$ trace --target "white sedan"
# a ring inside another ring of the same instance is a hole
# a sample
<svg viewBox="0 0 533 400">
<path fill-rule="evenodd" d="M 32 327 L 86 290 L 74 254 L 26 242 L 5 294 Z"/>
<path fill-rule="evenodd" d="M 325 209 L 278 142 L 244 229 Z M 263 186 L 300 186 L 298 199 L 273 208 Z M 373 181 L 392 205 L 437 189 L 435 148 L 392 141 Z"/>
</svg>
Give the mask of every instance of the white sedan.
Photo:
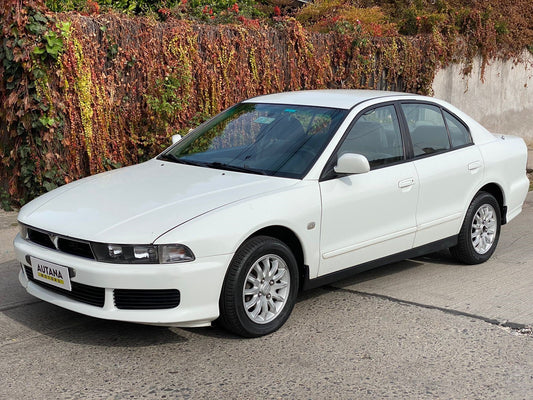
<svg viewBox="0 0 533 400">
<path fill-rule="evenodd" d="M 19 280 L 30 294 L 50 303 L 94 317 L 140 323 L 186 327 L 208 326 L 216 320 L 233 332 L 250 338 L 271 333 L 283 325 L 292 311 L 299 290 L 314 287 L 383 264 L 447 248 L 461 262 L 473 264 L 488 260 L 497 246 L 501 226 L 520 214 L 529 185 L 526 175 L 527 148 L 521 138 L 493 134 L 447 102 L 417 95 L 376 91 L 323 90 L 272 94 L 247 100 L 213 117 L 151 161 L 82 179 L 45 194 L 21 208 L 18 219 L 22 230 L 13 243 L 21 266 Z"/>
</svg>

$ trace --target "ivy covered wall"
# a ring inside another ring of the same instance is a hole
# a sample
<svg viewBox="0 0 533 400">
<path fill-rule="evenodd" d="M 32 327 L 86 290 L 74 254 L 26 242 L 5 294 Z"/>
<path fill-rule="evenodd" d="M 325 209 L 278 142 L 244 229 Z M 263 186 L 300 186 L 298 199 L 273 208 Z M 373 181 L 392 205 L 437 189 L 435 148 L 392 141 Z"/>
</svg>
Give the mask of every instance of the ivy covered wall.
<svg viewBox="0 0 533 400">
<path fill-rule="evenodd" d="M 102 15 L 82 15 L 78 13 L 51 13 L 41 0 L 1 0 L 7 5 L 0 9 L 2 40 L 0 52 L 0 199 L 4 207 L 21 205 L 42 193 L 81 177 L 149 159 L 169 144 L 172 133 L 186 133 L 192 127 L 238 101 L 260 94 L 291 90 L 325 88 L 376 88 L 429 94 L 437 67 L 452 59 L 452 46 L 445 44 L 439 31 L 412 36 L 376 37 L 362 30 L 346 32 L 313 33 L 303 29 L 299 22 L 291 18 L 281 18 L 269 26 L 252 19 L 241 24 L 211 25 L 170 18 L 164 22 L 145 17 L 131 17 L 113 12 Z"/>
</svg>

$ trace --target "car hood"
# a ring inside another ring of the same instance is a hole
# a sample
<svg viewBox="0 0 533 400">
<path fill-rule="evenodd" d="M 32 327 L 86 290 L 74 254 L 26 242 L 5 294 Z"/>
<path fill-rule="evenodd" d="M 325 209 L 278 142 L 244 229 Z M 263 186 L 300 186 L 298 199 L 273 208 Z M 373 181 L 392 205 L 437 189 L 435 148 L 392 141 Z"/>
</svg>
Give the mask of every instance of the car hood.
<svg viewBox="0 0 533 400">
<path fill-rule="evenodd" d="M 29 203 L 20 210 L 19 221 L 24 224 L 58 234 L 91 241 L 127 244 L 152 243 L 161 235 L 178 226 L 198 216 L 242 199 L 294 185 L 296 180 L 191 166 L 155 160 L 144 163 L 92 176 L 61 187 L 38 198 Z"/>
</svg>

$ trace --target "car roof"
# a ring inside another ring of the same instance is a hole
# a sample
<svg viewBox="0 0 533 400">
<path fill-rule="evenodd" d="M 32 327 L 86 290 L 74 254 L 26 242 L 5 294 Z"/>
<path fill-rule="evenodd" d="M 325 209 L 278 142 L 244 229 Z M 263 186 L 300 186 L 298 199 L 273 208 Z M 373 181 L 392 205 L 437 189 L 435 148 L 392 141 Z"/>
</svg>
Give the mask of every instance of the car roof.
<svg viewBox="0 0 533 400">
<path fill-rule="evenodd" d="M 403 96 L 416 96 L 422 98 L 424 97 L 407 93 L 373 90 L 328 89 L 330 90 L 307 90 L 279 93 L 259 96 L 246 100 L 245 103 L 259 103 L 282 104 L 304 105 L 309 106 L 337 108 L 340 109 L 350 109 L 362 102 L 374 99 L 381 98 Z"/>
</svg>

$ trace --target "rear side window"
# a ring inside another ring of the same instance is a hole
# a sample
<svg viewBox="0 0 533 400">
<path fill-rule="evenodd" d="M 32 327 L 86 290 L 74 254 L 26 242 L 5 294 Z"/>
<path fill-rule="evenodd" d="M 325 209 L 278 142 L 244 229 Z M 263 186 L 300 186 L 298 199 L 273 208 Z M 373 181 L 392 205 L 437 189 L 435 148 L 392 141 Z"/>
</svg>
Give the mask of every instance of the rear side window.
<svg viewBox="0 0 533 400">
<path fill-rule="evenodd" d="M 395 109 L 393 105 L 371 109 L 360 116 L 350 130 L 339 150 L 339 156 L 345 153 L 353 153 L 362 154 L 368 159 L 371 169 L 377 168 L 403 160 L 404 156 L 403 148 L 399 123 Z"/>
<path fill-rule="evenodd" d="M 438 107 L 426 104 L 402 104 L 402 109 L 406 118 L 413 147 L 415 157 L 422 156 L 450 149 L 450 142 L 447 130 L 440 108 Z"/>
<path fill-rule="evenodd" d="M 468 130 L 460 121 L 448 112 L 444 111 L 444 115 L 449 132 L 452 145 L 452 147 L 459 147 L 473 143 Z"/>
</svg>

